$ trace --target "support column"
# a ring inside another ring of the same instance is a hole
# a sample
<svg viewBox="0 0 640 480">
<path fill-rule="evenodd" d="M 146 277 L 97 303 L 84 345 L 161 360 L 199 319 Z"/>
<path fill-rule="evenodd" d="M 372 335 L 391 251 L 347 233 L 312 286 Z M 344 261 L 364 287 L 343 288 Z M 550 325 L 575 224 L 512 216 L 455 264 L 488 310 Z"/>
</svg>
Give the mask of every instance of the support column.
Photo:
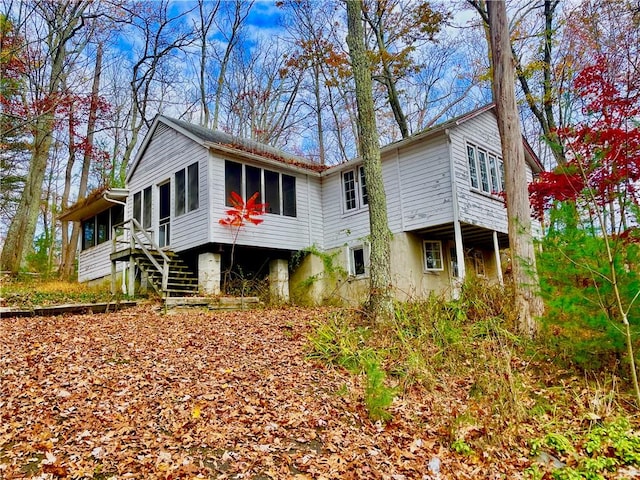
<svg viewBox="0 0 640 480">
<path fill-rule="evenodd" d="M 199 288 L 203 293 L 211 295 L 217 295 L 220 293 L 221 273 L 221 254 L 217 253 L 205 252 L 198 255 L 198 284 Z"/>
<path fill-rule="evenodd" d="M 288 261 L 284 259 L 277 259 L 270 261 L 269 265 L 270 271 L 269 279 L 271 298 L 274 303 L 282 302 L 289 302 L 289 280 Z"/>
<path fill-rule="evenodd" d="M 454 233 L 456 256 L 456 260 L 458 267 L 458 276 L 454 280 L 453 290 L 452 295 L 455 300 L 460 297 L 460 289 L 465 278 L 466 274 L 466 270 L 464 254 L 464 249 L 460 221 L 454 221 Z"/>
<path fill-rule="evenodd" d="M 128 283 L 127 292 L 128 296 L 133 297 L 135 294 L 135 274 L 136 270 L 135 261 L 133 257 L 134 256 L 130 256 L 128 272 L 128 278 L 127 276 Z"/>
<path fill-rule="evenodd" d="M 501 286 L 504 286 L 504 282 L 502 270 L 498 238 L 496 231 L 493 231 L 493 242 L 494 246 L 495 264 L 497 273 L 498 281 Z"/>
</svg>

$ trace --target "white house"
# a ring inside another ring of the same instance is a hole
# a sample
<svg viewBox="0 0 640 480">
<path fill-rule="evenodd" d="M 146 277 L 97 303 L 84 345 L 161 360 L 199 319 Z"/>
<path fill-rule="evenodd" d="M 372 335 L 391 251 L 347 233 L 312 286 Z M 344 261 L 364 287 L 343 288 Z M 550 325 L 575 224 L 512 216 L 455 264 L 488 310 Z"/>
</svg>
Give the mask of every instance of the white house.
<svg viewBox="0 0 640 480">
<path fill-rule="evenodd" d="M 152 269 L 162 273 L 164 262 L 178 258 L 197 276 L 199 290 L 212 294 L 220 293 L 221 273 L 227 269 L 234 248 L 234 262 L 246 275 L 269 276 L 273 293 L 281 298 L 310 302 L 333 301 L 360 302 L 366 299 L 368 280 L 368 201 L 363 168 L 358 158 L 329 169 L 267 146 L 159 115 L 148 133 L 127 175 L 126 189 L 107 191 L 77 204 L 62 215 L 64 219 L 83 221 L 84 242 L 79 257 L 79 281 L 89 281 L 106 277 L 125 261 L 132 272 L 143 271 L 143 279 L 153 281 Z M 431 292 L 454 292 L 465 275 L 474 274 L 501 282 L 500 250 L 508 245 L 506 208 L 500 193 L 503 189 L 503 169 L 499 135 L 493 106 L 489 105 L 382 148 L 382 164 L 390 229 L 392 233 L 392 276 L 398 299 L 423 297 Z M 228 197 L 233 190 L 246 199 L 256 192 L 267 206 L 261 225 L 248 225 L 237 232 L 219 223 L 228 208 Z M 530 179 L 543 168 L 525 141 L 525 149 Z M 172 283 L 173 273 L 165 273 L 163 288 Z M 127 231 L 109 228 L 123 222 Z M 126 197 L 124 212 L 120 205 Z"/>
</svg>

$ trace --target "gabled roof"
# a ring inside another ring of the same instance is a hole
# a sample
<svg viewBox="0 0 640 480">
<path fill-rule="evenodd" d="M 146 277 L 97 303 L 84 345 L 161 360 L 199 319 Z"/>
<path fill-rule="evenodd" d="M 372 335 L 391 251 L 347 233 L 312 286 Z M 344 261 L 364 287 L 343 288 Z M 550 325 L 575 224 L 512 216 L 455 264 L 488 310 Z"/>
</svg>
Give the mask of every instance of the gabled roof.
<svg viewBox="0 0 640 480">
<path fill-rule="evenodd" d="M 128 183 L 145 151 L 159 123 L 165 124 L 203 146 L 209 148 L 227 153 L 234 153 L 241 156 L 256 156 L 286 164 L 290 166 L 318 172 L 328 168 L 322 165 L 312 162 L 307 159 L 287 153 L 281 150 L 259 142 L 235 136 L 219 130 L 213 130 L 181 120 L 161 115 L 157 115 L 127 174 Z"/>
<path fill-rule="evenodd" d="M 495 104 L 491 103 L 483 106 L 459 116 L 453 118 L 405 138 L 386 145 L 381 148 L 381 154 L 412 145 L 419 142 L 436 136 L 445 134 L 447 130 L 454 128 L 470 120 L 490 111 L 495 115 Z M 526 158 L 534 173 L 538 173 L 544 170 L 543 166 L 535 153 L 523 135 L 522 139 Z M 331 167 L 332 171 L 339 170 L 347 165 L 351 165 L 355 163 L 359 163 L 362 159 L 356 158 L 347 162 Z"/>
</svg>

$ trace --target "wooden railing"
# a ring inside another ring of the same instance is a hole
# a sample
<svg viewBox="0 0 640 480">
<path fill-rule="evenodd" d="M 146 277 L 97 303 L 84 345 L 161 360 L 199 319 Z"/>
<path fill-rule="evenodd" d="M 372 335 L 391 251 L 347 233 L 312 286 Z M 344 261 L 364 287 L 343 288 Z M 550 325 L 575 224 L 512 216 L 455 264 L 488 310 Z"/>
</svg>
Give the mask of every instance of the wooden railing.
<svg viewBox="0 0 640 480">
<path fill-rule="evenodd" d="M 137 220 L 133 218 L 112 226 L 112 253 L 118 252 L 118 244 L 128 243 L 131 255 L 137 250 L 141 250 L 152 264 L 162 276 L 162 292 L 166 293 L 168 283 L 170 259 L 160 248 L 155 242 L 147 230 L 143 228 Z M 124 241 L 119 238 L 123 236 L 125 229 L 129 231 L 129 238 Z M 160 255 L 162 259 L 162 265 L 153 254 L 152 251 Z"/>
</svg>

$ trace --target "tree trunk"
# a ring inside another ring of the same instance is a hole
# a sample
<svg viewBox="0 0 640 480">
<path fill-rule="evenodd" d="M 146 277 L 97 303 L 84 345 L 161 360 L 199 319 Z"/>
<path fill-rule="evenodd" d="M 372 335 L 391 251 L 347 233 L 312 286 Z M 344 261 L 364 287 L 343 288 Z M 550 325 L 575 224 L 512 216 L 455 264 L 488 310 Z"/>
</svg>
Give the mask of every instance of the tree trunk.
<svg viewBox="0 0 640 480">
<path fill-rule="evenodd" d="M 89 114 L 87 125 L 87 145 L 93 147 L 94 134 L 97 117 L 98 98 L 102 65 L 103 49 L 102 44 L 98 44 L 97 48 Z M 73 222 L 72 232 L 68 242 L 63 241 L 63 260 L 60 266 L 59 272 L 60 278 L 69 279 L 72 277 L 74 268 L 76 251 L 80 234 L 81 226 L 80 222 Z M 85 150 L 78 192 L 78 201 L 86 196 L 92 156 L 90 151 Z M 63 199 L 63 207 L 67 207 L 68 196 L 67 185 L 65 185 L 65 192 L 66 196 Z M 63 234 L 68 230 L 68 222 L 62 222 Z"/>
<path fill-rule="evenodd" d="M 391 284 L 390 261 L 390 232 L 388 226 L 386 200 L 383 183 L 379 143 L 374 106 L 370 65 L 366 52 L 361 15 L 362 1 L 348 0 L 347 5 L 348 33 L 347 38 L 355 84 L 358 113 L 358 127 L 360 150 L 363 161 L 369 202 L 370 232 L 370 293 L 368 312 L 374 322 L 386 322 L 391 320 L 394 314 Z"/>
<path fill-rule="evenodd" d="M 32 156 L 19 205 L 15 215 L 9 227 L 0 258 L 0 271 L 7 271 L 14 274 L 18 272 L 27 253 L 31 249 L 37 220 L 39 214 L 43 183 L 49 156 L 49 152 L 52 142 L 52 134 L 54 123 L 54 116 L 52 112 L 46 112 L 37 119 L 34 127 L 35 131 Z"/>
<path fill-rule="evenodd" d="M 509 237 L 513 276 L 516 292 L 516 304 L 518 319 L 517 328 L 522 335 L 531 338 L 536 334 L 536 320 L 543 312 L 543 303 L 537 292 L 539 286 L 536 265 L 535 253 L 531 230 L 531 218 L 523 143 L 515 94 L 515 74 L 509 34 L 505 1 L 487 1 L 491 45 L 494 98 L 497 114 L 505 167 L 505 182 Z"/>
</svg>

